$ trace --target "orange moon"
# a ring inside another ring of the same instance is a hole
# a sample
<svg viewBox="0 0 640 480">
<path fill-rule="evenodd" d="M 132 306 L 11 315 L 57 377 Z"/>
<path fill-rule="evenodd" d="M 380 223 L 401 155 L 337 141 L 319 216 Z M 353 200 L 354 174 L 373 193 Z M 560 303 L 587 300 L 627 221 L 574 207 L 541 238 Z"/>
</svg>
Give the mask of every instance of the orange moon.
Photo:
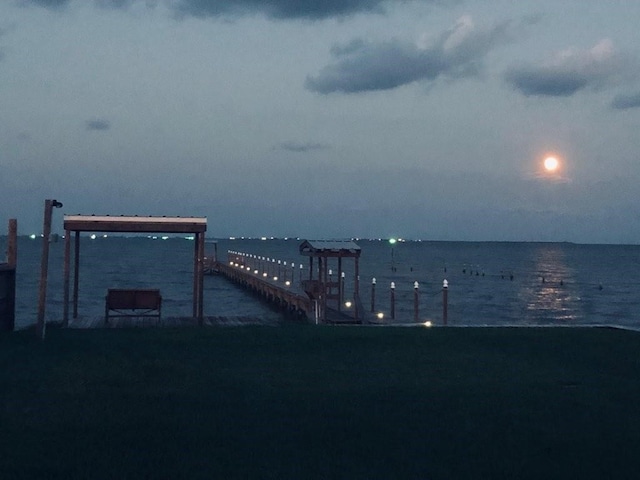
<svg viewBox="0 0 640 480">
<path fill-rule="evenodd" d="M 553 172 L 557 170 L 559 166 L 559 162 L 557 158 L 553 156 L 550 156 L 544 159 L 544 166 L 545 170 L 549 172 Z"/>
</svg>

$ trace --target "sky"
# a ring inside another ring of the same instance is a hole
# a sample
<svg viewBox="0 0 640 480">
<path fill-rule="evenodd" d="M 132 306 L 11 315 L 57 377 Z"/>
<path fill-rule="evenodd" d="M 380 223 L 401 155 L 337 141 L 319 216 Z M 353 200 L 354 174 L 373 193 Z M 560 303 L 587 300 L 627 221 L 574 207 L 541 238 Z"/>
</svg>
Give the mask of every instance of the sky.
<svg viewBox="0 0 640 480">
<path fill-rule="evenodd" d="M 297 236 L 306 238 L 399 237 L 410 239 L 477 241 L 566 241 L 584 243 L 640 243 L 640 30 L 640 2 L 617 0 L 324 0 L 3 0 L 0 11 L 0 235 L 9 218 L 17 218 L 21 235 L 42 231 L 44 199 L 52 198 L 65 204 L 53 213 L 54 231 L 62 231 L 62 214 L 207 216 L 209 236 Z M 542 165 L 547 156 L 558 158 L 559 168 L 548 172 Z"/>
</svg>

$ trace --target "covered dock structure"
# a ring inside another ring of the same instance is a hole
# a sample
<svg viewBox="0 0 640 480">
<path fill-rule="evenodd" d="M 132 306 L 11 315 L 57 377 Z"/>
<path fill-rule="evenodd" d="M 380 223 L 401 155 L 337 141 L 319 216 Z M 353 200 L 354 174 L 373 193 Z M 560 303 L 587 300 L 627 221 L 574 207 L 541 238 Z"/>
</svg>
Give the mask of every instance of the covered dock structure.
<svg viewBox="0 0 640 480">
<path fill-rule="evenodd" d="M 303 281 L 303 289 L 308 296 L 316 302 L 316 313 L 321 321 L 349 322 L 362 323 L 364 314 L 359 295 L 359 258 L 362 250 L 355 242 L 348 240 L 304 240 L 299 247 L 299 254 L 309 257 L 309 279 Z M 343 311 L 344 289 L 344 268 L 343 261 L 344 257 L 354 259 L 353 320 L 349 318 Z M 335 319 L 332 320 L 329 308 L 334 307 L 336 312 Z M 314 266 L 314 259 L 317 259 L 317 270 Z M 335 277 L 332 268 L 336 268 Z"/>
<path fill-rule="evenodd" d="M 207 227 L 207 219 L 202 217 L 131 216 L 64 215 L 65 240 L 64 259 L 64 292 L 63 325 L 68 327 L 69 317 L 71 262 L 71 234 L 74 234 L 73 318 L 78 318 L 79 265 L 80 261 L 80 232 L 125 233 L 157 233 L 180 234 L 193 234 L 195 242 L 193 262 L 193 317 L 198 319 L 200 325 L 203 321 L 203 291 L 204 255 L 205 235 Z"/>
</svg>

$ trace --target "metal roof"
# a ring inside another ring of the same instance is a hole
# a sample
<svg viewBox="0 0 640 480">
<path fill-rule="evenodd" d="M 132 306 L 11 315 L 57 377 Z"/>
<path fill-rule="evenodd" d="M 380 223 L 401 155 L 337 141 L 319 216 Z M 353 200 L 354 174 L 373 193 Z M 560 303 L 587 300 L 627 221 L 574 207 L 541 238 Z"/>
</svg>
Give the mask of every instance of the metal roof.
<svg viewBox="0 0 640 480">
<path fill-rule="evenodd" d="M 113 216 L 107 215 L 103 216 L 93 215 L 64 215 L 64 229 L 70 231 L 77 231 L 147 233 L 196 233 L 205 232 L 207 228 L 207 219 L 203 217 L 129 216 Z"/>
<path fill-rule="evenodd" d="M 361 249 L 357 244 L 349 240 L 331 240 L 327 241 L 323 240 L 304 240 L 299 248 L 300 254 L 308 256 L 359 256 Z"/>
</svg>

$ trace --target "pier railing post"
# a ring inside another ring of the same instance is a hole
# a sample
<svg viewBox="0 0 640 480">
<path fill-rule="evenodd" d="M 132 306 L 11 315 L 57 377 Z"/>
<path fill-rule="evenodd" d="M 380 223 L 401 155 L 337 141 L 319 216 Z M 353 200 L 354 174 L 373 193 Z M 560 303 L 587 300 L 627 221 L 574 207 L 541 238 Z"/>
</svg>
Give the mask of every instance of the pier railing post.
<svg viewBox="0 0 640 480">
<path fill-rule="evenodd" d="M 414 283 L 414 321 L 418 323 L 419 315 L 419 284 L 416 280 Z"/>
<path fill-rule="evenodd" d="M 443 295 L 443 325 L 447 326 L 448 316 L 448 281 L 445 279 L 443 282 L 443 287 L 442 291 Z"/>
<path fill-rule="evenodd" d="M 391 303 L 390 307 L 391 319 L 395 319 L 395 282 L 391 282 L 390 287 L 390 303 Z"/>
<path fill-rule="evenodd" d="M 376 277 L 372 278 L 371 291 L 371 306 L 370 311 L 373 313 L 375 310 L 375 295 L 376 281 Z"/>
</svg>

